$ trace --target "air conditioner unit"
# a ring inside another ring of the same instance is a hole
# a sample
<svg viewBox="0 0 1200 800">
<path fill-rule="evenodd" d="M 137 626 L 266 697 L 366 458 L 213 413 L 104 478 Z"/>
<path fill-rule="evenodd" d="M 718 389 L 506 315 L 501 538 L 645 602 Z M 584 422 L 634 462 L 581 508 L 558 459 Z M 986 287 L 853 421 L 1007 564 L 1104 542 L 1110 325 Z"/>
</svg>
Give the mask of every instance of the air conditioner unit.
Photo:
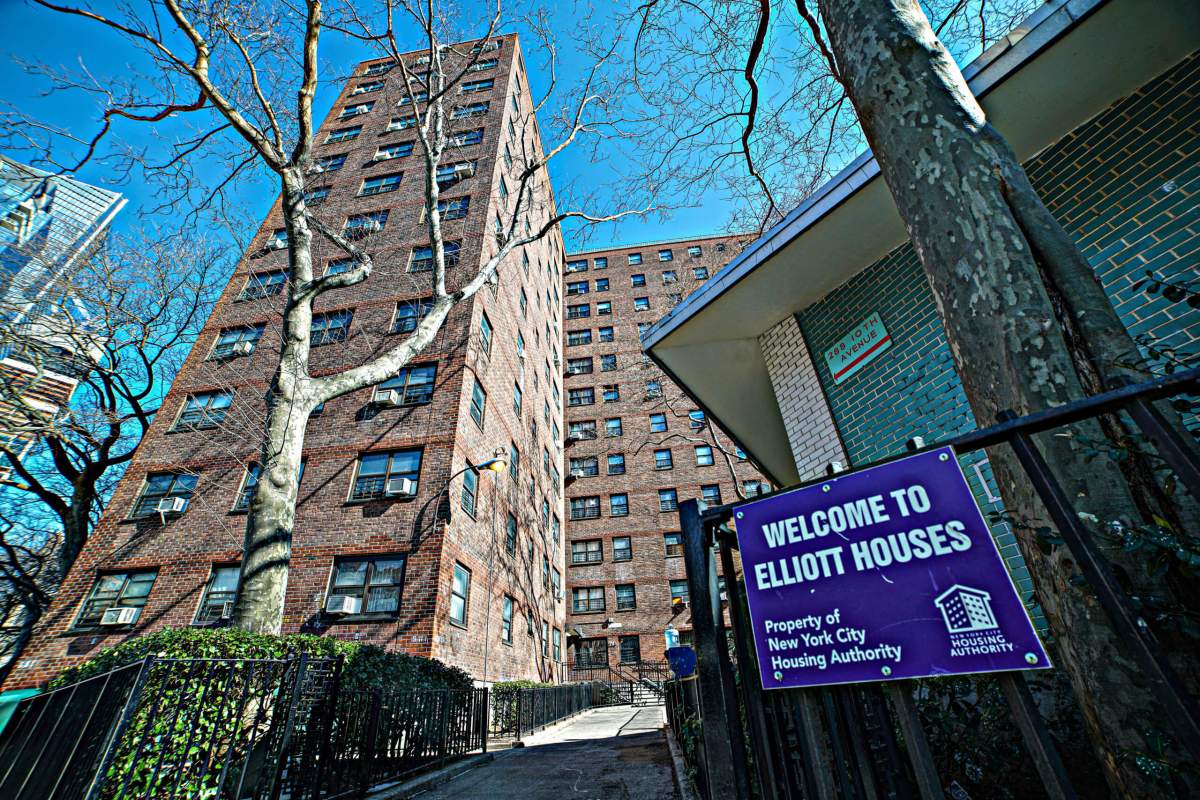
<svg viewBox="0 0 1200 800">
<path fill-rule="evenodd" d="M 112 607 L 105 610 L 102 616 L 100 624 L 104 626 L 117 626 L 132 625 L 138 617 L 140 612 L 140 608 L 132 607 Z"/>
<path fill-rule="evenodd" d="M 323 173 L 326 169 L 324 165 L 317 163 L 311 165 L 309 169 L 309 173 Z"/>
<path fill-rule="evenodd" d="M 556 354 L 552 356 L 552 362 L 555 367 L 561 366 L 561 358 Z"/>
<path fill-rule="evenodd" d="M 231 351 L 234 355 L 244 356 L 252 353 L 254 349 L 254 344 L 249 341 L 238 341 L 232 346 Z"/>
<path fill-rule="evenodd" d="M 563 598 L 563 593 L 561 588 L 555 588 L 553 592 L 553 596 L 555 600 L 561 601 Z"/>
<path fill-rule="evenodd" d="M 288 245 L 287 240 L 273 239 L 265 246 L 269 250 L 279 250 L 286 249 Z"/>
<path fill-rule="evenodd" d="M 415 496 L 417 487 L 416 482 L 408 478 L 394 477 L 388 479 L 386 487 L 386 495 L 396 497 L 411 497 Z"/>
<path fill-rule="evenodd" d="M 585 471 L 581 469 L 572 469 L 569 473 L 571 477 L 578 478 L 586 477 Z"/>
<path fill-rule="evenodd" d="M 470 177 L 474 176 L 476 167 L 475 164 L 468 162 L 463 162 L 454 165 L 454 171 L 455 175 L 463 177 Z"/>
<path fill-rule="evenodd" d="M 223 603 L 220 614 L 219 619 L 224 620 L 232 619 L 234 610 L 234 601 L 227 601 Z"/>
<path fill-rule="evenodd" d="M 186 510 L 187 504 L 187 499 L 180 497 L 164 497 L 159 500 L 156 508 L 157 512 L 163 515 L 172 515 L 181 514 Z"/>
<path fill-rule="evenodd" d="M 393 408 L 401 406 L 401 398 L 399 392 L 392 390 L 382 390 L 376 392 L 373 401 L 376 406 Z"/>
<path fill-rule="evenodd" d="M 361 602 L 360 598 L 348 596 L 332 596 L 326 601 L 325 608 L 326 613 L 332 615 L 341 615 L 358 614 Z"/>
<path fill-rule="evenodd" d="M 370 220 L 362 226 L 364 230 L 372 232 L 382 231 L 383 225 L 379 220 Z"/>
<path fill-rule="evenodd" d="M 390 152 L 386 151 L 382 151 L 375 154 L 372 160 L 375 161 L 382 161 L 391 159 L 393 156 Z"/>
</svg>

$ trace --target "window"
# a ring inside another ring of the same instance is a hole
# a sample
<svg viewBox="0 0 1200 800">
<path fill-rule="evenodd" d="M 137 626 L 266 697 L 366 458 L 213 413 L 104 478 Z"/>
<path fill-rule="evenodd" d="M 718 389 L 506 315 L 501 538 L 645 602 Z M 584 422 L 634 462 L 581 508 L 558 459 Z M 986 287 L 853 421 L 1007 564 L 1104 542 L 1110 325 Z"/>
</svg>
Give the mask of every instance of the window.
<svg viewBox="0 0 1200 800">
<path fill-rule="evenodd" d="M 456 561 L 454 565 L 454 574 L 450 580 L 450 621 L 456 625 L 467 626 L 467 607 L 471 598 L 471 571 Z"/>
<path fill-rule="evenodd" d="M 136 502 L 131 516 L 137 518 L 155 514 L 160 500 L 167 498 L 179 498 L 190 501 L 198 479 L 197 475 L 170 473 L 151 473 L 147 477 L 141 494 Z"/>
<path fill-rule="evenodd" d="M 668 429 L 667 419 L 665 413 L 655 413 L 650 415 L 650 430 L 652 433 L 659 432 L 666 432 Z"/>
<path fill-rule="evenodd" d="M 510 476 L 514 481 L 518 478 L 518 474 L 520 459 L 520 452 L 515 442 L 510 442 L 510 450 L 508 470 Z"/>
<path fill-rule="evenodd" d="M 519 419 L 522 413 L 523 401 L 523 394 L 519 384 L 514 383 L 513 400 L 513 407 L 515 416 Z"/>
<path fill-rule="evenodd" d="M 640 662 L 640 638 L 636 635 L 619 636 L 619 648 L 620 662 L 624 664 L 631 664 Z"/>
<path fill-rule="evenodd" d="M 614 342 L 614 329 L 610 326 L 601 326 L 598 330 L 598 341 L 602 343 L 607 342 Z"/>
<path fill-rule="evenodd" d="M 487 59 L 478 61 L 468 67 L 466 71 L 471 72 L 485 71 L 490 69 L 494 69 L 497 65 L 498 61 L 497 59 Z"/>
<path fill-rule="evenodd" d="M 617 475 L 625 473 L 625 456 L 622 454 L 609 454 L 607 457 L 607 471 L 609 475 Z"/>
<path fill-rule="evenodd" d="M 694 447 L 695 453 L 695 461 L 697 466 L 711 466 L 714 462 L 712 447 L 707 445 L 698 445 Z"/>
<path fill-rule="evenodd" d="M 310 331 L 310 346 L 314 347 L 343 341 L 347 338 L 352 317 L 352 311 L 346 310 L 313 316 Z"/>
<path fill-rule="evenodd" d="M 743 480 L 742 484 L 744 494 L 748 497 L 752 497 L 769 492 L 769 487 L 763 482 L 759 480 L 752 479 L 748 480 Z"/>
<path fill-rule="evenodd" d="M 324 143 L 335 143 L 349 141 L 355 139 L 361 134 L 362 126 L 352 126 L 331 131 Z"/>
<path fill-rule="evenodd" d="M 620 399 L 620 393 L 618 384 L 603 385 L 603 398 L 604 402 L 609 403 L 618 402 Z"/>
<path fill-rule="evenodd" d="M 656 470 L 669 470 L 673 468 L 673 463 L 672 454 L 670 449 L 659 449 L 654 451 L 654 461 Z"/>
<path fill-rule="evenodd" d="M 568 437 L 575 440 L 592 440 L 597 438 L 595 421 L 577 421 L 568 423 Z"/>
<path fill-rule="evenodd" d="M 561 574 L 557 568 L 553 568 L 551 571 L 550 584 L 553 597 L 557 600 L 561 600 L 562 595 L 561 590 Z"/>
<path fill-rule="evenodd" d="M 255 463 L 249 463 L 246 466 L 242 484 L 232 511 L 239 512 L 247 511 L 248 509 L 258 482 L 261 470 L 260 464 Z"/>
<path fill-rule="evenodd" d="M 704 412 L 699 410 L 693 410 L 688 413 L 689 419 L 689 427 L 693 430 L 700 430 L 704 428 L 706 424 L 706 418 Z"/>
<path fill-rule="evenodd" d="M 343 235 L 350 239 L 360 239 L 382 230 L 386 224 L 389 213 L 387 209 L 368 213 L 352 215 L 348 217 L 343 230 Z"/>
<path fill-rule="evenodd" d="M 418 120 L 413 116 L 407 117 L 398 117 L 392 118 L 384 132 L 391 132 L 413 128 L 417 126 Z"/>
<path fill-rule="evenodd" d="M 570 471 L 571 475 L 578 478 L 583 477 L 594 477 L 599 474 L 598 459 L 595 455 L 570 459 Z"/>
<path fill-rule="evenodd" d="M 716 245 L 716 252 L 724 252 L 726 249 L 726 244 L 722 242 Z"/>
<path fill-rule="evenodd" d="M 608 269 L 608 259 L 605 257 L 598 257 L 593 260 L 594 269 L 599 270 Z"/>
<path fill-rule="evenodd" d="M 583 259 L 579 260 L 566 261 L 566 272 L 571 273 L 587 271 L 589 263 L 587 259 Z"/>
<path fill-rule="evenodd" d="M 490 78 L 486 79 L 470 81 L 464 82 L 461 86 L 461 93 L 470 93 L 488 91 L 492 89 L 494 84 L 494 80 Z"/>
<path fill-rule="evenodd" d="M 354 96 L 378 91 L 382 89 L 384 85 L 384 80 L 366 82 L 355 86 L 350 93 L 350 96 Z"/>
<path fill-rule="evenodd" d="M 516 516 L 510 512 L 507 514 L 505 546 L 506 550 L 509 554 L 515 554 L 518 537 L 518 522 Z"/>
<path fill-rule="evenodd" d="M 408 271 L 415 272 L 432 271 L 434 266 L 434 255 L 432 246 L 419 246 L 412 249 Z M 451 268 L 458 265 L 459 260 L 459 254 L 461 247 L 461 241 L 445 241 L 443 245 L 443 255 L 446 268 Z"/>
<path fill-rule="evenodd" d="M 592 341 L 592 333 L 590 329 L 586 330 L 567 331 L 567 346 L 577 346 L 590 344 Z"/>
<path fill-rule="evenodd" d="M 572 613 L 581 613 L 605 611 L 605 595 L 603 587 L 577 587 L 572 589 Z"/>
<path fill-rule="evenodd" d="M 601 301 L 597 303 L 597 315 L 611 315 L 612 311 L 612 306 L 611 301 Z"/>
<path fill-rule="evenodd" d="M 375 76 L 385 74 L 393 69 L 396 65 L 396 61 L 385 61 L 368 67 L 364 74 L 367 76 Z"/>
<path fill-rule="evenodd" d="M 520 311 L 523 317 L 527 317 L 528 298 L 524 288 L 522 287 L 520 291 L 519 304 Z"/>
<path fill-rule="evenodd" d="M 374 101 L 370 101 L 344 107 L 338 118 L 343 119 L 350 118 L 368 113 L 373 109 Z"/>
<path fill-rule="evenodd" d="M 414 300 L 405 300 L 398 303 L 392 327 L 392 333 L 409 333 L 415 330 L 419 322 L 431 311 L 433 304 L 432 297 Z"/>
<path fill-rule="evenodd" d="M 638 297 L 634 299 L 634 310 L 638 312 L 642 311 L 646 311 L 650 309 L 650 302 L 648 297 Z"/>
<path fill-rule="evenodd" d="M 584 388 L 568 389 L 568 406 L 578 406 L 594 404 L 595 400 L 594 389 L 591 387 L 582 387 Z"/>
<path fill-rule="evenodd" d="M 479 338 L 480 346 L 483 352 L 490 355 L 491 351 L 493 329 L 489 318 L 486 313 L 481 313 L 479 325 Z"/>
<path fill-rule="evenodd" d="M 707 267 L 695 267 L 692 271 L 695 279 L 700 280 L 706 280 L 709 276 L 709 271 Z"/>
<path fill-rule="evenodd" d="M 638 334 L 639 338 L 644 337 L 647 331 L 649 330 L 651 323 L 647 322 L 638 322 Z M 648 363 L 649 356 L 644 356 L 644 363 Z"/>
<path fill-rule="evenodd" d="M 674 512 L 678 510 L 677 491 L 672 488 L 668 489 L 662 489 L 658 490 L 660 512 Z"/>
<path fill-rule="evenodd" d="M 598 495 L 589 497 L 571 498 L 570 503 L 571 519 L 576 520 L 598 518 L 600 515 L 600 505 Z"/>
<path fill-rule="evenodd" d="M 432 402 L 437 368 L 435 363 L 402 368 L 397 375 L 383 382 L 376 389 L 375 396 L 377 400 L 387 392 L 394 392 L 399 405 L 406 406 L 426 404 Z"/>
<path fill-rule="evenodd" d="M 628 254 L 627 259 L 627 263 L 630 265 L 639 265 L 643 263 L 642 259 L 642 255 L 639 251 L 638 253 L 634 253 Z"/>
<path fill-rule="evenodd" d="M 449 137 L 447 144 L 449 148 L 459 148 L 481 144 L 483 140 L 483 128 L 470 131 L 460 132 Z"/>
<path fill-rule="evenodd" d="M 395 173 L 384 175 L 365 179 L 359 192 L 360 196 L 367 196 L 395 191 L 400 185 L 402 177 L 402 173 Z"/>
<path fill-rule="evenodd" d="M 444 220 L 455 220 L 465 218 L 469 212 L 470 196 L 447 200 L 439 200 L 437 206 L 439 212 Z"/>
<path fill-rule="evenodd" d="M 635 288 L 646 286 L 646 279 L 644 274 L 633 274 L 631 277 L 631 286 Z"/>
<path fill-rule="evenodd" d="M 624 493 L 617 493 L 610 495 L 610 515 L 616 517 L 626 516 L 629 514 L 628 495 Z"/>
<path fill-rule="evenodd" d="M 587 294 L 589 291 L 589 282 L 586 281 L 567 282 L 565 294 L 568 296 L 573 296 Z"/>
<path fill-rule="evenodd" d="M 609 278 L 602 278 L 595 281 L 595 290 L 598 292 L 608 292 L 610 288 Z"/>
<path fill-rule="evenodd" d="M 664 270 L 661 274 L 662 283 L 665 285 L 676 283 L 678 280 L 677 274 L 675 270 Z"/>
<path fill-rule="evenodd" d="M 701 486 L 702 497 L 705 503 L 711 506 L 722 505 L 722 500 L 720 486 L 715 484 L 710 485 L 705 485 Z"/>
<path fill-rule="evenodd" d="M 274 272 L 258 273 L 250 276 L 238 299 L 243 300 L 255 300 L 277 295 L 281 293 L 287 279 L 286 271 L 275 271 Z"/>
<path fill-rule="evenodd" d="M 566 318 L 570 320 L 586 318 L 590 316 L 590 304 L 580 304 L 578 305 L 571 305 L 567 307 L 567 313 Z"/>
<path fill-rule="evenodd" d="M 470 403 L 470 414 L 472 418 L 481 429 L 484 427 L 486 400 L 486 393 L 478 379 L 474 379 Z"/>
<path fill-rule="evenodd" d="M 468 462 L 463 477 L 463 483 L 460 501 L 461 508 L 471 517 L 475 517 L 476 509 L 476 502 L 478 486 L 478 474 L 474 467 Z"/>
<path fill-rule="evenodd" d="M 310 206 L 314 206 L 318 205 L 328 198 L 331 190 L 331 186 L 320 186 L 304 191 L 302 195 L 304 202 Z"/>
<path fill-rule="evenodd" d="M 555 627 L 552 631 L 553 661 L 557 662 L 562 662 L 562 645 L 561 630 Z"/>
<path fill-rule="evenodd" d="M 659 249 L 658 252 L 658 260 L 661 262 L 669 262 L 673 260 L 673 251 L 670 249 Z"/>
<path fill-rule="evenodd" d="M 694 245 L 687 248 L 687 252 L 690 257 L 696 258 L 702 256 L 702 247 L 698 245 Z"/>
<path fill-rule="evenodd" d="M 623 435 L 622 419 L 618 417 L 619 418 L 610 418 L 605 420 L 605 437 L 619 437 Z"/>
<path fill-rule="evenodd" d="M 541 625 L 542 631 L 541 647 L 542 655 L 544 658 L 549 656 L 549 625 L 547 621 L 543 620 Z"/>
<path fill-rule="evenodd" d="M 684 556 L 684 547 L 681 532 L 669 532 L 664 534 L 664 544 L 665 556 L 669 557 Z"/>
<path fill-rule="evenodd" d="M 326 609 L 341 598 L 353 598 L 354 614 L 394 615 L 398 613 L 406 559 L 401 555 L 342 558 L 336 560 L 326 599 Z"/>
<path fill-rule="evenodd" d="M 686 578 L 679 580 L 670 580 L 670 590 L 672 605 L 679 603 L 687 603 L 689 600 L 688 586 Z"/>
<path fill-rule="evenodd" d="M 343 258 L 329 261 L 326 266 L 324 275 L 333 275 L 342 274 L 351 271 L 354 267 L 354 258 Z"/>
<path fill-rule="evenodd" d="M 620 611 L 625 610 L 632 610 L 636 608 L 636 592 L 634 584 L 618 584 L 615 586 L 616 604 L 616 610 Z"/>
<path fill-rule="evenodd" d="M 512 597 L 505 595 L 502 600 L 501 641 L 511 645 L 513 642 L 513 617 L 514 601 Z"/>
<path fill-rule="evenodd" d="M 111 608 L 137 608 L 137 617 L 145 604 L 157 574 L 155 569 L 141 572 L 130 572 L 99 575 L 96 580 L 75 621 L 75 628 L 87 628 L 99 626 L 105 611 Z"/>
<path fill-rule="evenodd" d="M 229 617 L 225 612 L 227 603 L 232 603 L 236 596 L 240 571 L 240 566 L 214 566 L 192 623 L 199 625 L 214 624 Z"/>
<path fill-rule="evenodd" d="M 457 106 L 453 109 L 451 119 L 463 119 L 486 115 L 490 107 L 490 101 L 483 101 Z"/>
<path fill-rule="evenodd" d="M 420 103 L 428 100 L 429 94 L 427 90 L 422 90 L 403 95 L 397 103 L 398 106 L 405 106 L 415 102 Z"/>
<path fill-rule="evenodd" d="M 226 359 L 250 354 L 255 348 L 264 330 L 264 323 L 255 325 L 225 329 L 218 333 L 210 358 L 215 359 Z"/>
<path fill-rule="evenodd" d="M 606 638 L 596 638 L 579 640 L 576 649 L 574 666 L 582 669 L 602 667 L 608 667 L 608 643 Z"/>
<path fill-rule="evenodd" d="M 617 369 L 617 358 L 616 354 L 602 354 L 600 358 L 601 371 L 613 371 Z"/>
<path fill-rule="evenodd" d="M 590 374 L 593 372 L 593 359 L 590 357 L 579 357 L 577 358 L 569 358 L 567 364 L 567 370 L 569 375 Z"/>
<path fill-rule="evenodd" d="M 632 560 L 632 554 L 631 537 L 627 536 L 621 536 L 612 538 L 612 560 L 615 562 Z"/>
<path fill-rule="evenodd" d="M 602 542 L 598 539 L 592 540 L 571 542 L 571 564 L 592 564 L 602 562 L 603 558 Z"/>
<path fill-rule="evenodd" d="M 411 481 L 414 493 L 419 480 L 422 453 L 420 449 L 401 450 L 365 453 L 359 457 L 350 501 L 358 501 L 388 497 L 399 493 L 398 484 L 405 479 Z"/>
</svg>

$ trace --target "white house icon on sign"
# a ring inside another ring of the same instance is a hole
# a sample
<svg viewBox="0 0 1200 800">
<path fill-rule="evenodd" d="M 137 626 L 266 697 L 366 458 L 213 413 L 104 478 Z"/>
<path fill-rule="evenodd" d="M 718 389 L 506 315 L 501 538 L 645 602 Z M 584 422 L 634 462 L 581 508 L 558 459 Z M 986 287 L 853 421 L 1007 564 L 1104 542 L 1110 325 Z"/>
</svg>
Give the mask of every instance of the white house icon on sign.
<svg viewBox="0 0 1200 800">
<path fill-rule="evenodd" d="M 956 584 L 937 597 L 934 602 L 941 612 L 948 630 L 951 634 L 993 629 L 999 627 L 990 607 L 990 596 L 988 592 Z"/>
</svg>

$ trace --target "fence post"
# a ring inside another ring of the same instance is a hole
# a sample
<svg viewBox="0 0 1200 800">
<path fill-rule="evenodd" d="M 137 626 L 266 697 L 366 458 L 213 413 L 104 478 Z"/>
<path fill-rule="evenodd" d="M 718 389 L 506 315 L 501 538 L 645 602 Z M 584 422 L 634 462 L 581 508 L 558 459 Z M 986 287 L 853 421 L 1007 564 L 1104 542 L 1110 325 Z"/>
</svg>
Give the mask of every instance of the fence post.
<svg viewBox="0 0 1200 800">
<path fill-rule="evenodd" d="M 302 652 L 295 664 L 296 668 L 294 677 L 292 681 L 292 688 L 277 757 L 277 764 L 272 773 L 268 794 L 274 800 L 278 800 L 282 789 L 280 781 L 284 768 L 289 756 L 290 742 L 294 727 L 296 712 L 307 671 L 308 661 L 308 654 Z"/>
<path fill-rule="evenodd" d="M 482 690 L 482 698 L 480 712 L 479 711 L 482 749 L 483 754 L 487 752 L 489 724 L 488 716 L 490 707 L 490 690 L 485 686 Z"/>
<path fill-rule="evenodd" d="M 372 689 L 370 693 L 370 697 L 368 709 L 367 732 L 360 747 L 360 774 L 359 787 L 361 796 L 365 796 L 370 788 L 374 763 L 374 749 L 378 734 L 382 702 L 382 692 L 378 689 Z"/>
<path fill-rule="evenodd" d="M 1152 689 L 1162 704 L 1185 749 L 1196 759 L 1200 759 L 1200 714 L 1194 701 L 1182 686 L 1151 634 L 1144 634 L 1139 625 L 1140 615 L 1133 609 L 1103 556 L 1094 545 L 1089 532 L 1080 520 L 1069 499 L 1028 433 L 1018 431 L 1011 434 L 1009 442 L 1083 575 L 1111 622 L 1119 638 L 1131 647 Z M 1010 410 L 998 415 L 1002 422 L 1017 418 Z"/>
<path fill-rule="evenodd" d="M 157 657 L 148 654 L 143 660 L 137 677 L 131 689 L 119 719 L 105 747 L 105 752 L 84 800 L 94 800 L 100 797 L 114 753 L 131 721 L 143 688 Z"/>
<path fill-rule="evenodd" d="M 727 677 L 722 672 L 728 658 L 727 645 L 719 619 L 720 608 L 716 590 L 716 568 L 707 527 L 701 518 L 701 508 L 698 499 L 689 499 L 679 504 L 679 515 L 684 543 L 684 551 L 695 644 L 698 652 L 699 706 L 707 772 L 706 782 L 710 795 L 715 798 L 743 798 L 747 796 L 744 753 L 741 747 L 740 717 L 736 713 L 736 697 L 727 697 Z"/>
<path fill-rule="evenodd" d="M 319 753 L 313 778 L 312 796 L 318 799 L 321 795 L 326 769 L 330 766 L 329 762 L 333 759 L 333 744 L 331 740 L 334 720 L 340 695 L 341 676 L 344 663 L 344 655 L 339 654 L 335 659 L 328 693 L 322 700 L 322 708 L 320 728 L 313 733 L 317 738 L 316 743 Z"/>
<path fill-rule="evenodd" d="M 1077 796 L 1059 756 L 1054 742 L 1042 719 L 1022 673 L 1018 672 L 1004 672 L 997 675 L 1000 686 L 1010 706 L 1014 720 L 1022 735 L 1026 746 L 1049 797 L 1053 800 L 1074 800 Z"/>
<path fill-rule="evenodd" d="M 913 684 L 911 681 L 893 681 L 888 684 L 890 695 L 895 708 L 898 721 L 905 738 L 906 748 L 909 754 L 920 794 L 923 800 L 944 800 L 944 794 L 928 743 L 911 693 Z"/>
</svg>

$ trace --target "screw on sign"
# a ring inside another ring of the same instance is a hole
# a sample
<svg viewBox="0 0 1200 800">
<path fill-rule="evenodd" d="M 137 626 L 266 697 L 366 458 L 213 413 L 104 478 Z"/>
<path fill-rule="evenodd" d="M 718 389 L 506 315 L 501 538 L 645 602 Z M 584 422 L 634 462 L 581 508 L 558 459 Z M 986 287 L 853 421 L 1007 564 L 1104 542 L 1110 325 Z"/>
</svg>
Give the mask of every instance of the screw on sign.
<svg viewBox="0 0 1200 800">
<path fill-rule="evenodd" d="M 747 580 L 747 597 L 763 686 L 768 689 L 1051 667 L 952 450 L 941 448 L 738 506 L 737 537 Z"/>
</svg>

